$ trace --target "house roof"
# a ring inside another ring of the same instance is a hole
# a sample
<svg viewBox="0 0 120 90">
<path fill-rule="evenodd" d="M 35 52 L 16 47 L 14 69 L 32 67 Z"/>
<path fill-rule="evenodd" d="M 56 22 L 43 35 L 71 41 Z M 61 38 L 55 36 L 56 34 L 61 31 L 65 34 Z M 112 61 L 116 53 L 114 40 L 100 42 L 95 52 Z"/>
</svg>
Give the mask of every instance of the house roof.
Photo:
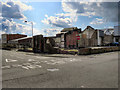
<svg viewBox="0 0 120 90">
<path fill-rule="evenodd" d="M 61 35 L 66 33 L 68 32 L 60 32 L 55 35 Z"/>
<path fill-rule="evenodd" d="M 82 33 L 86 31 L 86 30 L 90 28 L 96 30 L 92 27 L 90 26 L 87 26 L 82 32 Z"/>
<path fill-rule="evenodd" d="M 93 34 L 96 30 L 97 29 L 92 28 L 94 27 L 88 26 L 83 30 L 85 31 L 82 31 L 82 33 L 87 35 L 87 38 L 91 38 Z"/>
<path fill-rule="evenodd" d="M 75 27 L 72 27 L 70 28 L 65 28 L 60 32 L 65 32 L 75 30 L 79 28 Z"/>
<path fill-rule="evenodd" d="M 106 29 L 99 29 L 105 32 L 103 33 L 107 35 L 112 35 L 114 33 L 114 29 L 113 28 L 110 28 Z"/>
</svg>

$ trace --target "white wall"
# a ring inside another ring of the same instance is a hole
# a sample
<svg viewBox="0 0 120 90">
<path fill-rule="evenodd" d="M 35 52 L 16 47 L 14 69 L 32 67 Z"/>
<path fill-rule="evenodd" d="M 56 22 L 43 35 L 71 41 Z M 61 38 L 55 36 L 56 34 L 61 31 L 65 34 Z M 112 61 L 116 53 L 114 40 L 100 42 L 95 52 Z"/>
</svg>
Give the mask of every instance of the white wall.
<svg viewBox="0 0 120 90">
<path fill-rule="evenodd" d="M 101 45 L 102 39 L 100 36 L 100 32 L 101 34 L 100 30 L 97 30 L 97 35 L 98 45 Z"/>
</svg>

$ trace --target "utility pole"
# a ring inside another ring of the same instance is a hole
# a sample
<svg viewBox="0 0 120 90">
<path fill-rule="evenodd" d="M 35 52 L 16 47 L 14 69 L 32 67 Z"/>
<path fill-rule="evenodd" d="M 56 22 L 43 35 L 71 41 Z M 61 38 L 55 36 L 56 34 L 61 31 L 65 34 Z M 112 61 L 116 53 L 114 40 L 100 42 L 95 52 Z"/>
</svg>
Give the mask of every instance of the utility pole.
<svg viewBox="0 0 120 90">
<path fill-rule="evenodd" d="M 32 46 L 31 44 L 32 47 L 32 51 L 33 49 L 33 22 L 31 21 L 25 21 L 25 23 L 30 22 L 31 23 L 32 33 Z"/>
</svg>

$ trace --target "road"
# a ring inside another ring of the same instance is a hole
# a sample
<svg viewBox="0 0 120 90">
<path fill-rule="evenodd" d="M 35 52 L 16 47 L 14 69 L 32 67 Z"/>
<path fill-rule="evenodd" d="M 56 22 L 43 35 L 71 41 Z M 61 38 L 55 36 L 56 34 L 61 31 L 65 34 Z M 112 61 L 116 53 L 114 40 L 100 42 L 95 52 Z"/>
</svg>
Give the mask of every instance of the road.
<svg viewBox="0 0 120 90">
<path fill-rule="evenodd" d="M 5 88 L 117 88 L 118 86 L 118 52 L 113 52 L 101 54 L 97 54 L 85 56 L 81 55 L 82 56 L 75 55 L 55 54 L 36 54 L 25 52 L 20 52 L 3 50 L 2 53 L 2 87 Z"/>
</svg>

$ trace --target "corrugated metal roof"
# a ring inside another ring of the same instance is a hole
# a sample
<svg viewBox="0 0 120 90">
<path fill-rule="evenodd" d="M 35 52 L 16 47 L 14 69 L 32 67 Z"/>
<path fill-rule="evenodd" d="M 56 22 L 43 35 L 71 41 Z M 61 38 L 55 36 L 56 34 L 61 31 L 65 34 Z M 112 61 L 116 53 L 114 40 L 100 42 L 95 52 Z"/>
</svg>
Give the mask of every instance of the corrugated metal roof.
<svg viewBox="0 0 120 90">
<path fill-rule="evenodd" d="M 11 41 L 17 41 L 26 39 L 33 38 L 31 37 L 26 37 L 17 39 L 9 40 Z"/>
</svg>

